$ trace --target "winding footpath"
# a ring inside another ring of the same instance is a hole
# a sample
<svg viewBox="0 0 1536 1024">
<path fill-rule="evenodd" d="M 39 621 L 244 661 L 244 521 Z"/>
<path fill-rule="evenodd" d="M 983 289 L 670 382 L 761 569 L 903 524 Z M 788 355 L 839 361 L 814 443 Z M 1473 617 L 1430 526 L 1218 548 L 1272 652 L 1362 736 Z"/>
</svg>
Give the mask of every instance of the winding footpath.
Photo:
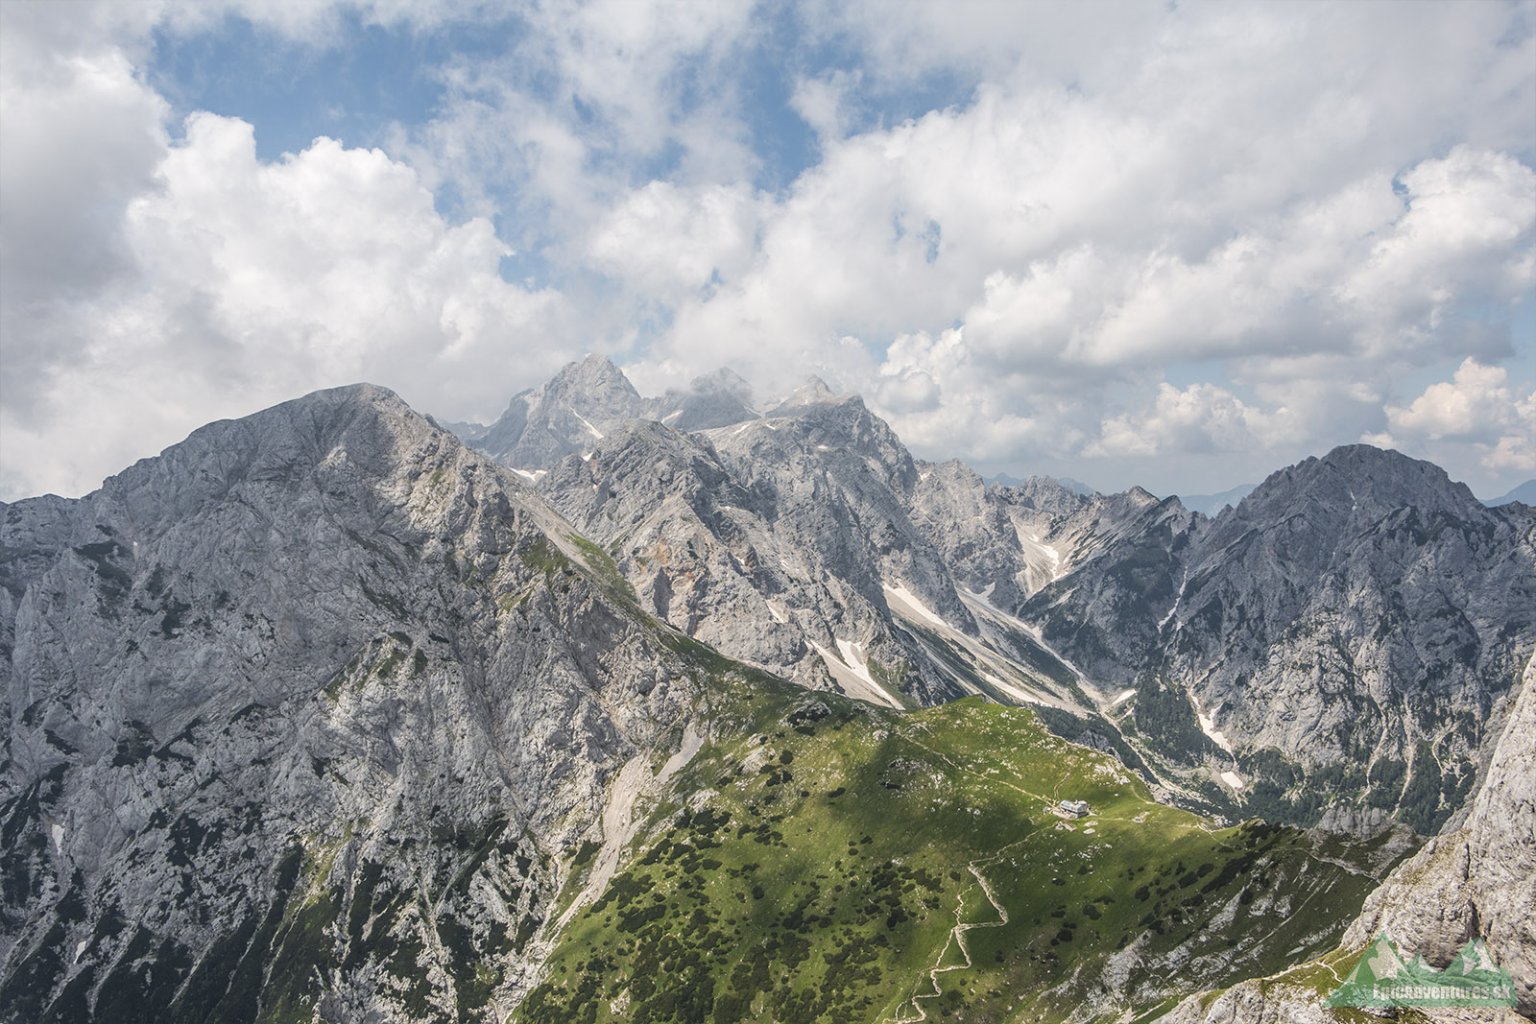
<svg viewBox="0 0 1536 1024">
<path fill-rule="evenodd" d="M 1011 849 L 1025 843 L 1037 833 L 1033 833 L 1000 849 L 988 857 L 969 862 L 966 867 L 976 880 L 984 896 L 999 918 L 994 921 L 969 923 L 963 922 L 965 893 L 958 894 L 955 912 L 956 922 L 947 941 L 935 959 L 934 965 L 927 973 L 932 991 L 913 994 L 898 1007 L 896 1016 L 888 1019 L 889 1024 L 922 1024 L 928 1020 L 927 1011 L 921 1002 L 942 997 L 939 975 L 949 972 L 967 970 L 973 966 L 965 934 L 974 929 L 1001 927 L 1009 923 L 1009 916 L 1005 907 L 999 902 L 988 881 L 977 865 L 999 860 Z M 958 947 L 965 963 L 942 966 L 951 945 Z"/>
<path fill-rule="evenodd" d="M 930 992 L 914 993 L 897 1006 L 895 1015 L 885 1019 L 885 1024 L 924 1024 L 930 1019 L 922 1002 L 940 998 L 943 992 L 939 976 L 946 973 L 971 969 L 973 963 L 965 937 L 973 929 L 1002 927 L 1010 922 L 1007 911 L 998 900 L 980 866 L 1000 860 L 1011 850 L 1048 831 L 1048 824 L 1034 829 L 1026 836 L 1002 847 L 985 857 L 969 861 L 965 867 L 975 878 L 984 896 L 997 915 L 997 921 L 963 923 L 965 891 L 956 896 L 955 923 L 927 974 Z M 981 771 L 931 747 L 914 736 L 908 735 L 905 740 L 956 772 L 986 784 L 1002 786 L 1040 802 L 1046 812 L 1056 805 L 1060 785 L 1068 780 L 1061 778 L 1050 797 L 1024 788 L 1000 776 Z M 1103 821 L 1116 821 L 1127 824 L 1141 824 L 1138 819 L 1100 813 L 1095 816 Z M 952 945 L 958 948 L 965 962 L 945 966 L 944 961 Z M 1212 834 L 1221 830 L 1212 828 L 1200 817 L 1194 815 L 1193 827 Z"/>
</svg>

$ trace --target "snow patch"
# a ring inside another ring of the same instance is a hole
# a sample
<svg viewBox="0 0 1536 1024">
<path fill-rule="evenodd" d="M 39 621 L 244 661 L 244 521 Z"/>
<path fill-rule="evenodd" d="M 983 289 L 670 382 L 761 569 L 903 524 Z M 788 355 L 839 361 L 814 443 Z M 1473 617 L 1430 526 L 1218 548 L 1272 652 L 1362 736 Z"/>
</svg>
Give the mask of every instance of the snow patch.
<svg viewBox="0 0 1536 1024">
<path fill-rule="evenodd" d="M 530 482 L 537 483 L 548 471 L 544 469 L 539 469 L 531 471 L 514 467 L 510 467 L 512 472 L 529 481 Z"/>
<path fill-rule="evenodd" d="M 1111 700 L 1107 706 L 1111 708 L 1117 706 L 1134 696 L 1138 692 L 1134 689 L 1127 689 Z"/>
<path fill-rule="evenodd" d="M 83 939 L 77 943 L 74 955 L 74 961 L 78 962 L 86 949 L 89 945 L 90 939 Z"/>
<path fill-rule="evenodd" d="M 50 834 L 56 853 L 62 853 L 62 847 L 65 834 L 65 831 L 62 825 L 55 823 L 50 825 Z"/>
<path fill-rule="evenodd" d="M 1245 788 L 1245 782 L 1236 772 L 1230 771 L 1224 771 L 1220 773 L 1220 779 L 1235 791 L 1239 791 Z"/>
<path fill-rule="evenodd" d="M 689 721 L 685 728 L 680 748 L 665 763 L 656 778 L 657 783 L 663 782 L 687 765 L 703 746 L 704 738 L 693 721 Z"/>
<path fill-rule="evenodd" d="M 822 658 L 828 669 L 847 695 L 873 703 L 881 703 L 900 710 L 904 706 L 875 680 L 870 672 L 861 645 L 837 638 L 836 643 L 840 657 L 813 641 L 811 645 Z M 850 686 L 859 693 L 848 690 Z"/>
<path fill-rule="evenodd" d="M 1023 690 L 1009 683 L 993 673 L 983 671 L 982 675 L 989 683 L 1016 699 L 1022 702 L 1045 705 L 1049 703 L 1039 696 Z"/>
<path fill-rule="evenodd" d="M 787 613 L 779 603 L 768 599 L 765 603 L 771 617 L 777 622 L 781 624 L 789 624 L 789 619 Z"/>
<path fill-rule="evenodd" d="M 1041 562 L 1050 570 L 1052 583 L 1062 577 L 1065 573 L 1061 551 L 1053 545 L 1044 542 L 1037 533 L 1027 532 L 1015 523 L 1016 537 L 1027 556 L 1034 556 L 1034 561 Z"/>
<path fill-rule="evenodd" d="M 683 410 L 679 409 L 668 414 L 660 421 L 665 424 L 670 423 L 676 419 L 682 414 Z"/>
<path fill-rule="evenodd" d="M 1159 622 L 1158 628 L 1160 632 L 1176 615 L 1186 591 L 1188 579 L 1188 569 L 1186 568 L 1181 578 L 1181 582 L 1174 602 L 1168 611 Z"/>
<path fill-rule="evenodd" d="M 1202 730 L 1216 745 L 1228 754 L 1232 754 L 1233 750 L 1227 737 L 1220 731 L 1216 729 L 1213 717 L 1206 715 L 1191 689 L 1188 696 L 1196 712 L 1197 719 Z"/>
<path fill-rule="evenodd" d="M 949 624 L 930 609 L 914 594 L 904 586 L 893 586 L 882 584 L 888 604 L 895 603 L 894 611 L 905 613 L 908 618 L 922 619 L 933 625 L 946 629 L 952 629 Z"/>
<path fill-rule="evenodd" d="M 589 421 L 573 410 L 571 410 L 576 419 L 580 421 L 587 431 L 592 434 L 594 438 L 601 440 L 604 438 L 604 434 L 592 425 Z"/>
</svg>

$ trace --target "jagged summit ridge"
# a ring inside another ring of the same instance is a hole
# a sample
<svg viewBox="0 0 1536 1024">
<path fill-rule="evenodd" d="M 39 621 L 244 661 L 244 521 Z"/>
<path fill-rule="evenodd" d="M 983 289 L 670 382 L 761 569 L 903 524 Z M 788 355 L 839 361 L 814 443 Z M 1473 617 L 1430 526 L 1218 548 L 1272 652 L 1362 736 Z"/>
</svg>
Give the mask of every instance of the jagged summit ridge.
<svg viewBox="0 0 1536 1024">
<path fill-rule="evenodd" d="M 526 471 L 546 470 L 562 457 L 589 452 L 596 441 L 629 420 L 650 419 L 665 422 L 683 430 L 701 430 L 757 417 L 751 405 L 751 385 L 726 368 L 695 379 L 688 389 L 673 389 L 658 398 L 643 398 L 620 368 L 605 356 L 593 355 L 567 365 L 544 386 L 519 393 L 493 425 L 455 424 L 460 436 L 504 465 Z"/>
<path fill-rule="evenodd" d="M 1452 480 L 1441 467 L 1397 452 L 1364 444 L 1340 446 L 1321 457 L 1312 457 L 1275 472 L 1237 504 L 1237 510 L 1250 503 L 1261 507 L 1269 505 L 1274 494 L 1281 500 L 1298 498 L 1317 502 L 1364 517 L 1380 515 L 1395 508 L 1410 506 L 1427 511 L 1445 511 L 1463 514 L 1479 503 L 1466 485 Z"/>
<path fill-rule="evenodd" d="M 541 490 L 616 556 L 621 569 L 668 621 L 740 657 L 811 684 L 861 688 L 873 699 L 932 701 L 979 690 L 999 699 L 1019 699 L 995 688 L 996 664 L 948 648 L 979 641 L 1041 685 L 1055 672 L 1082 691 L 1064 703 L 1090 721 L 1103 714 L 1160 778 L 1221 804 L 1369 830 L 1411 806 L 1416 827 L 1430 831 L 1461 805 L 1481 766 L 1482 735 L 1535 639 L 1532 536 L 1519 511 L 1488 511 L 1437 466 L 1366 445 L 1347 445 L 1274 473 L 1240 501 L 1210 518 L 1137 487 L 1116 495 L 1086 495 L 1046 478 L 990 487 L 963 466 L 923 464 L 858 396 L 837 394 L 815 378 L 763 414 L 694 434 L 708 444 L 688 456 L 664 434 L 646 434 L 653 456 L 598 440 L 576 454 L 590 461 L 549 474 Z M 1401 780 L 1436 758 L 1418 752 L 1421 740 L 1441 744 L 1437 794 L 1407 793 Z M 1359 764 L 1380 776 L 1356 780 L 1351 770 L 1321 790 L 1298 779 L 1326 765 Z M 686 507 L 664 515 L 648 459 L 688 496 Z M 1451 706 L 1470 717 L 1466 728 L 1445 737 L 1431 723 Z M 873 689 L 849 676 L 868 664 L 902 682 Z M 1423 717 L 1403 713 L 1405 695 L 1435 705 Z M 1276 793 L 1268 783 L 1274 756 L 1286 764 Z M 1330 806 L 1337 793 L 1355 793 L 1348 805 Z M 923 613 L 888 591 L 915 596 Z M 939 625 L 966 639 L 927 633 Z"/>
</svg>

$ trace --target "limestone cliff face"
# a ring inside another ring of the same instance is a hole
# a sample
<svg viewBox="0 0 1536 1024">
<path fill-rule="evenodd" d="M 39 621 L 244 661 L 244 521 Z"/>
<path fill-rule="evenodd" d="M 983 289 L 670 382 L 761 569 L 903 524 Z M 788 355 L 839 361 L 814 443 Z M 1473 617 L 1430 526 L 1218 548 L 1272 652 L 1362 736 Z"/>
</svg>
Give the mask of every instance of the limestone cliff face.
<svg viewBox="0 0 1536 1024">
<path fill-rule="evenodd" d="M 567 458 L 539 482 L 542 493 L 586 535 L 610 550 L 649 611 L 727 654 L 813 685 L 836 685 L 867 700 L 932 703 L 967 693 L 899 627 L 887 599 L 886 587 L 907 589 L 933 614 L 974 634 L 977 627 L 959 596 L 942 556 L 907 517 L 899 494 L 918 478 L 914 462 L 885 424 L 869 414 L 858 398 L 811 400 L 742 424 L 690 434 L 653 422 L 638 422 L 604 439 L 587 458 Z"/>
<path fill-rule="evenodd" d="M 638 750 L 665 749 L 699 697 L 697 682 L 668 639 L 570 539 L 570 527 L 513 478 L 381 389 L 363 386 L 312 395 L 236 422 L 215 423 L 77 501 L 42 498 L 0 508 L 0 621 L 7 730 L 0 793 L 4 888 L 0 902 L 0 1017 L 19 1020 L 166 1021 L 216 1006 L 229 1019 L 291 1019 L 319 1006 L 330 1020 L 492 1019 L 519 984 L 527 947 L 549 915 L 563 849 L 594 831 L 607 778 Z"/>
<path fill-rule="evenodd" d="M 1536 515 L 1522 505 L 1488 510 L 1436 466 L 1365 446 L 1350 446 L 1279 472 L 1212 521 L 1186 512 L 1173 499 L 1085 526 L 1083 519 L 1113 499 L 1097 499 L 1053 526 L 1045 541 L 1071 538 L 1069 571 L 1030 597 L 1020 614 L 1040 625 L 1044 638 L 1106 686 L 1136 690 L 1122 709 L 1140 750 L 1169 767 L 1201 765 L 1235 774 L 1244 787 L 1227 793 L 1237 810 L 1366 831 L 1396 818 L 1432 835 L 1466 803 L 1486 763 L 1520 670 L 1536 647 Z"/>
<path fill-rule="evenodd" d="M 921 463 L 861 401 L 813 381 L 760 415 L 741 399 L 728 426 L 688 431 L 682 414 L 616 423 L 550 468 L 539 488 L 577 527 L 611 550 L 650 611 L 727 653 L 815 686 L 836 685 L 865 699 L 928 703 L 977 692 L 1002 700 L 1039 700 L 1078 717 L 1060 726 L 1127 751 L 1180 797 L 1200 806 L 1366 832 L 1398 820 L 1431 835 L 1463 809 L 1484 769 L 1518 669 L 1536 648 L 1536 512 L 1520 504 L 1489 510 L 1432 464 L 1366 446 L 1348 446 L 1278 472 L 1212 520 L 1138 488 L 1116 495 L 1084 495 L 1045 478 L 991 487 L 961 463 Z M 575 364 L 540 393 L 576 408 L 656 406 L 662 399 L 609 402 L 605 396 L 632 392 L 612 364 Z M 745 395 L 722 383 L 714 394 Z"/>
</svg>

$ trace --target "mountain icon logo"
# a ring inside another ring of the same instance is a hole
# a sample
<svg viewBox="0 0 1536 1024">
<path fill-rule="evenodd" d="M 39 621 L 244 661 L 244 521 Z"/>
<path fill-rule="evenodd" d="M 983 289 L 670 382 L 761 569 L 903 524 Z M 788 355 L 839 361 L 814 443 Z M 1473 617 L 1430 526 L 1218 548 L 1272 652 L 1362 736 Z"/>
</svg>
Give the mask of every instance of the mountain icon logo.
<svg viewBox="0 0 1536 1024">
<path fill-rule="evenodd" d="M 1380 933 L 1363 954 L 1357 965 L 1324 1003 L 1330 1007 L 1376 1008 L 1403 1007 L 1513 1007 L 1516 1001 L 1511 976 L 1498 966 L 1480 937 L 1471 939 L 1444 970 L 1436 969 L 1420 956 L 1406 957 L 1386 933 Z"/>
</svg>

